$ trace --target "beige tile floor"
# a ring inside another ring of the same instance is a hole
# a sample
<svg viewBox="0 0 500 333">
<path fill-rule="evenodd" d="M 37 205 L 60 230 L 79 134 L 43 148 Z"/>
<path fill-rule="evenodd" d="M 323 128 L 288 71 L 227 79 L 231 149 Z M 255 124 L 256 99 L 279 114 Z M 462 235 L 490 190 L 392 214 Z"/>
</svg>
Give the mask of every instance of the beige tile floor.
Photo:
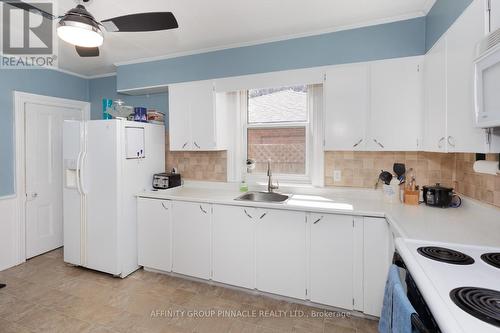
<svg viewBox="0 0 500 333">
<path fill-rule="evenodd" d="M 23 264 L 0 272 L 0 282 L 7 283 L 7 287 L 0 290 L 0 333 L 51 332 L 71 333 L 84 332 L 88 333 L 121 332 L 125 333 L 140 332 L 156 333 L 169 332 L 301 332 L 368 333 L 377 332 L 377 322 L 296 304 L 278 300 L 260 295 L 140 270 L 125 279 L 114 278 L 109 275 L 67 265 L 62 261 L 62 248 L 29 260 Z M 311 318 L 319 314 L 326 315 L 330 318 Z"/>
</svg>

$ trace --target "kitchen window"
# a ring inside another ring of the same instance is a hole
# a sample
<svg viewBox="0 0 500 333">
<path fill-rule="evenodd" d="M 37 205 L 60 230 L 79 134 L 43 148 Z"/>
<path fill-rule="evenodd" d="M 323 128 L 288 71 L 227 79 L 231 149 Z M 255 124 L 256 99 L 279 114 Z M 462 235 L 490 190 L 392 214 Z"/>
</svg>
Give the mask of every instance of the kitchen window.
<svg viewBox="0 0 500 333">
<path fill-rule="evenodd" d="M 273 174 L 279 181 L 310 182 L 310 160 L 312 139 L 311 134 L 311 112 L 309 90 L 308 85 L 297 85 L 284 87 L 257 89 L 251 89 L 243 92 L 246 103 L 243 109 L 244 113 L 244 151 L 247 159 L 255 160 L 255 168 L 251 173 L 252 177 L 261 178 L 267 173 L 267 161 L 270 160 Z"/>
</svg>

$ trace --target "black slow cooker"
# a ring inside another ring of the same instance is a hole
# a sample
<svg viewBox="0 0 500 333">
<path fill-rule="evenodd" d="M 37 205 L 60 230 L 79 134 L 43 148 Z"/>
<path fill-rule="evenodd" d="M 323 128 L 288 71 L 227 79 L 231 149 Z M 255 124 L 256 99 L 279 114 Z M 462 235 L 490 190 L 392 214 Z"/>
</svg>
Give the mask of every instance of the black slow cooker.
<svg viewBox="0 0 500 333">
<path fill-rule="evenodd" d="M 423 197 L 425 204 L 429 206 L 440 207 L 449 207 L 452 202 L 453 195 L 454 197 L 453 188 L 450 188 L 442 186 L 437 182 L 436 185 L 430 186 L 423 186 Z"/>
</svg>

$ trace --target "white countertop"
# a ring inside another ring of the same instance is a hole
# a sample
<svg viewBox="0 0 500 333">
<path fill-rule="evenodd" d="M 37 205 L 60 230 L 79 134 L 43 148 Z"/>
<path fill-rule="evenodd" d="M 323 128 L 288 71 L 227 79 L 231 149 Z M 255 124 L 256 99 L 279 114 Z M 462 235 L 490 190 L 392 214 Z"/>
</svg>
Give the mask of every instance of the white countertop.
<svg viewBox="0 0 500 333">
<path fill-rule="evenodd" d="M 391 204 L 384 202 L 381 191 L 366 189 L 322 189 L 305 187 L 281 188 L 279 193 L 292 193 L 292 197 L 284 203 L 268 203 L 239 201 L 233 200 L 241 195 L 236 184 L 193 182 L 173 189 L 157 191 L 148 191 L 138 194 L 139 197 L 232 205 L 313 212 L 343 214 L 361 216 L 384 217 L 388 220 L 395 235 L 402 238 L 483 246 L 500 247 L 500 209 L 469 199 L 464 199 L 462 207 L 442 209 L 423 205 L 411 206 L 395 203 Z"/>
</svg>

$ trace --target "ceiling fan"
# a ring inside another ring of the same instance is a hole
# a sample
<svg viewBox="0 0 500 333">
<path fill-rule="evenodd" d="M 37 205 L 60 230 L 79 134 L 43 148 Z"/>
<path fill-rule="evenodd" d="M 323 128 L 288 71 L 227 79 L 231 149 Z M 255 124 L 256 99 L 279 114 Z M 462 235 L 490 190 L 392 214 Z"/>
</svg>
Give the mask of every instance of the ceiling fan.
<svg viewBox="0 0 500 333">
<path fill-rule="evenodd" d="M 103 32 L 143 32 L 165 30 L 178 28 L 178 24 L 174 15 L 170 12 L 153 12 L 133 14 L 111 18 L 99 22 L 94 17 L 82 4 L 78 4 L 75 8 L 69 10 L 62 16 L 55 16 L 32 5 L 18 0 L 0 0 L 13 6 L 28 11 L 35 12 L 47 19 L 54 20 L 59 20 L 57 28 L 57 35 L 63 40 L 75 46 L 76 51 L 80 57 L 92 57 L 99 56 L 99 46 L 103 45 L 104 37 Z M 84 4 L 91 0 L 82 0 Z"/>
</svg>

